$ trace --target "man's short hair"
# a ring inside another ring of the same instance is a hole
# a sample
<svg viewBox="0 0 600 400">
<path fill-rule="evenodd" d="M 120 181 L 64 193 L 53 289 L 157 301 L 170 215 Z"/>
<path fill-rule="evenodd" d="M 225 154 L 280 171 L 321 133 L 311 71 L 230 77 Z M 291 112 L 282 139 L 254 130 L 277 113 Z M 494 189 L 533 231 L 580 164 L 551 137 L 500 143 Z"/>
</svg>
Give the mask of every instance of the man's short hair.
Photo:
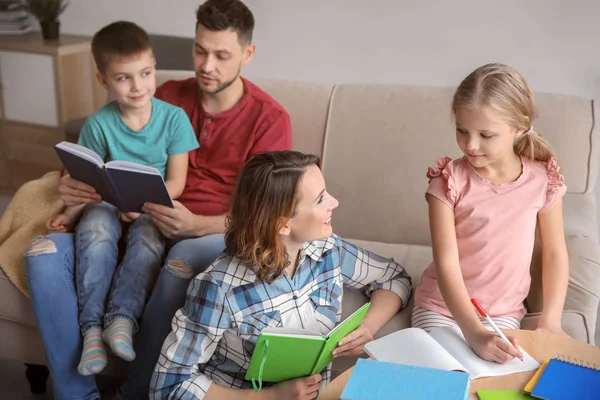
<svg viewBox="0 0 600 400">
<path fill-rule="evenodd" d="M 196 30 L 200 24 L 211 31 L 222 31 L 231 29 L 237 32 L 239 44 L 249 44 L 252 40 L 254 25 L 254 18 L 252 13 L 248 7 L 240 0 L 208 0 L 199 7 L 196 14 L 197 21 L 196 24 Z"/>
<path fill-rule="evenodd" d="M 110 24 L 99 30 L 94 36 L 92 40 L 92 52 L 97 68 L 100 73 L 104 74 L 110 62 L 116 58 L 132 56 L 139 54 L 152 49 L 150 40 L 147 32 L 135 23 L 128 21 L 118 21 Z"/>
</svg>

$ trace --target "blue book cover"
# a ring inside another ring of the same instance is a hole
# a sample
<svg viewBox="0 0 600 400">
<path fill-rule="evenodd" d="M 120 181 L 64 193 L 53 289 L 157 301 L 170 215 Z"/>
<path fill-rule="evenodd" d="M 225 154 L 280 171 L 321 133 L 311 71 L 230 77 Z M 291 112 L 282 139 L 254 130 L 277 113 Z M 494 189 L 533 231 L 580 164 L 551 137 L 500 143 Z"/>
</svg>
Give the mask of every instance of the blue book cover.
<svg viewBox="0 0 600 400">
<path fill-rule="evenodd" d="M 173 208 L 173 204 L 161 174 L 156 168 L 125 161 L 110 161 L 106 163 L 93 151 L 83 146 L 68 142 L 61 142 L 55 146 L 55 150 L 68 173 L 75 179 L 94 187 L 103 200 L 115 206 L 123 212 L 136 212 L 141 213 L 143 204 L 147 202 L 158 204 Z"/>
<path fill-rule="evenodd" d="M 456 400 L 467 400 L 470 384 L 469 375 L 465 373 L 392 363 L 360 358 L 355 366 L 341 396 L 341 400 L 427 400 L 433 399 Z"/>
<path fill-rule="evenodd" d="M 569 399 L 592 400 L 600 399 L 600 371 L 590 366 L 579 365 L 558 359 L 551 359 L 545 369 L 531 393 L 531 397 L 548 400 L 565 400 Z"/>
</svg>

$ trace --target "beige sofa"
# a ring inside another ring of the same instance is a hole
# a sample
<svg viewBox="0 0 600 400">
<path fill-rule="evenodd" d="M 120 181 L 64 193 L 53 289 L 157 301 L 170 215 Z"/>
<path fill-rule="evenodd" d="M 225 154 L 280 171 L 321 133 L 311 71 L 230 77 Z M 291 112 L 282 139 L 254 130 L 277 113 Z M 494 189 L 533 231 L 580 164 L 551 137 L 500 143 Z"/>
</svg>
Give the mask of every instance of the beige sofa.
<svg viewBox="0 0 600 400">
<path fill-rule="evenodd" d="M 332 217 L 335 232 L 371 250 L 394 258 L 406 267 L 417 286 L 422 271 L 432 260 L 428 227 L 427 205 L 423 196 L 427 186 L 426 170 L 440 156 L 460 157 L 455 141 L 453 126 L 449 108 L 452 88 L 379 85 L 316 84 L 287 81 L 257 80 L 256 83 L 282 103 L 292 117 L 294 149 L 321 155 L 329 192 L 339 199 L 341 205 Z M 595 120 L 598 111 L 592 101 L 576 97 L 537 93 L 540 116 L 534 127 L 546 136 L 556 149 L 568 189 L 564 202 L 565 231 L 570 258 L 571 275 L 563 322 L 564 328 L 571 336 L 592 344 L 600 294 L 600 257 L 594 188 L 596 183 L 600 131 Z M 0 273 L 0 359 L 12 359 L 34 364 L 44 364 L 43 345 L 37 333 L 29 301 Z M 533 262 L 534 283 L 527 304 L 531 313 L 523 325 L 532 328 L 541 306 L 541 288 L 539 276 L 539 263 Z M 381 331 L 381 335 L 409 326 L 412 302 Z M 344 294 L 344 314 L 348 315 L 366 299 L 357 291 L 347 290 Z M 159 80 L 184 78 L 192 75 L 187 71 L 158 73 Z M 353 360 L 337 360 L 334 369 L 344 370 Z"/>
</svg>

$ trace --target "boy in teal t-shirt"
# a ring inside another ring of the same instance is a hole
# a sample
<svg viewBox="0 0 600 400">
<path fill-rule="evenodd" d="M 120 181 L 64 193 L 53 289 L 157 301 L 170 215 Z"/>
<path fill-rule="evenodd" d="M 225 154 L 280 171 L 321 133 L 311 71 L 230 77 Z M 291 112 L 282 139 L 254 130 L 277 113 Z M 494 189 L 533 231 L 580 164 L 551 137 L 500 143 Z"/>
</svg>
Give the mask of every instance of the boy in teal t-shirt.
<svg viewBox="0 0 600 400">
<path fill-rule="evenodd" d="M 78 369 L 82 375 L 98 374 L 107 363 L 106 343 L 116 355 L 128 361 L 135 359 L 132 340 L 147 299 L 159 272 L 165 247 L 165 238 L 149 216 L 135 213 L 123 213 L 111 204 L 104 202 L 68 207 L 59 215 L 48 221 L 48 230 L 66 232 L 75 226 L 76 254 L 76 287 L 80 313 L 79 319 L 83 341 L 83 350 Z M 161 172 L 171 198 L 176 199 L 185 187 L 189 159 L 188 152 L 199 147 L 198 142 L 189 119 L 183 110 L 153 97 L 156 89 L 155 60 L 147 33 L 133 22 L 120 21 L 108 25 L 96 33 L 92 41 L 92 50 L 98 71 L 97 78 L 114 100 L 88 118 L 80 134 L 79 144 L 93 150 L 105 161 L 126 160 L 157 168 Z M 118 243 L 124 230 L 124 252 L 118 265 Z"/>
</svg>

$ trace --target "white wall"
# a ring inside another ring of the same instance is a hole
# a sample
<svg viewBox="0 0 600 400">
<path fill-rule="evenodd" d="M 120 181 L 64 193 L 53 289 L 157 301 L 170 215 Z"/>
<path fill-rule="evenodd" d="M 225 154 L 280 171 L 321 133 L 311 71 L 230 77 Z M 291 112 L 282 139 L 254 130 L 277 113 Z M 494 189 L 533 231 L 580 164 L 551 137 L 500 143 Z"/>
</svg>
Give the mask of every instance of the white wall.
<svg viewBox="0 0 600 400">
<path fill-rule="evenodd" d="M 600 0 L 505 0 L 501 2 L 489 0 L 418 0 L 246 0 L 256 19 L 255 39 L 258 52 L 253 63 L 246 71 L 246 75 L 257 77 L 265 76 L 320 81 L 370 82 L 456 85 L 470 70 L 486 62 L 499 61 L 511 64 L 521 71 L 536 90 L 558 92 L 600 98 Z M 194 33 L 195 10 L 202 0 L 79 0 L 72 2 L 61 19 L 63 32 L 91 35 L 102 26 L 117 19 L 132 19 L 153 33 L 192 37 Z"/>
<path fill-rule="evenodd" d="M 432 85 L 455 85 L 475 67 L 493 61 L 508 63 L 520 70 L 535 90 L 570 94 L 600 99 L 600 0 L 454 0 L 246 0 L 256 19 L 255 41 L 257 45 L 256 59 L 246 71 L 246 76 L 285 78 L 322 82 L 347 82 L 404 83 Z M 195 11 L 202 0 L 78 0 L 72 2 L 62 18 L 63 32 L 91 35 L 103 25 L 118 19 L 132 19 L 153 33 L 190 37 L 194 35 Z"/>
</svg>

